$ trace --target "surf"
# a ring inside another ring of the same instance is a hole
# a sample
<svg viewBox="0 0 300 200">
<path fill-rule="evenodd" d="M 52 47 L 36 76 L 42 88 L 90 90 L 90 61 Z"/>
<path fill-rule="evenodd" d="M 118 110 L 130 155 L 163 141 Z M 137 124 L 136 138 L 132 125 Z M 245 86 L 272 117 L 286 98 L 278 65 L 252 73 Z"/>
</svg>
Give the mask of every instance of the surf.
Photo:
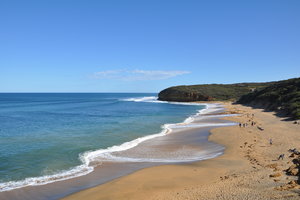
<svg viewBox="0 0 300 200">
<path fill-rule="evenodd" d="M 144 142 L 158 137 L 162 137 L 172 133 L 173 130 L 183 128 L 197 128 L 207 126 L 229 126 L 234 125 L 233 123 L 213 124 L 192 124 L 196 118 L 202 115 L 220 110 L 220 106 L 216 104 L 187 103 L 177 102 L 165 102 L 157 100 L 157 97 L 153 96 L 146 96 L 142 97 L 127 98 L 121 99 L 119 101 L 130 101 L 140 103 L 165 103 L 189 106 L 190 105 L 194 106 L 196 105 L 201 106 L 205 106 L 204 108 L 197 111 L 197 113 L 185 119 L 183 122 L 171 124 L 165 124 L 161 126 L 161 130 L 159 133 L 147 135 L 142 137 L 137 138 L 131 141 L 125 142 L 119 145 L 115 145 L 107 148 L 84 152 L 79 154 L 79 158 L 82 164 L 78 166 L 73 167 L 68 170 L 64 170 L 54 174 L 37 177 L 29 177 L 19 181 L 11 181 L 0 183 L 0 192 L 7 191 L 28 186 L 43 185 L 54 182 L 59 181 L 70 179 L 77 177 L 86 175 L 94 171 L 95 167 L 101 166 L 102 162 L 110 161 L 111 162 L 161 162 L 165 163 L 186 162 L 212 158 L 220 155 L 220 153 L 214 153 L 201 156 L 187 158 L 171 159 L 138 158 L 121 157 L 113 155 L 113 153 L 125 151 L 135 147 Z"/>
</svg>

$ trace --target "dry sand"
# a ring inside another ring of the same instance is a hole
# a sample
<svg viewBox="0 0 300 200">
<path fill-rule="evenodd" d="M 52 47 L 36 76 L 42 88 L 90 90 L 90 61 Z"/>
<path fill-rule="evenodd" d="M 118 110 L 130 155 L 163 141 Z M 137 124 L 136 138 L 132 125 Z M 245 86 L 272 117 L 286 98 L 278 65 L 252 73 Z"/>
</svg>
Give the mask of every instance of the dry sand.
<svg viewBox="0 0 300 200">
<path fill-rule="evenodd" d="M 287 176 L 284 171 L 292 164 L 288 149 L 293 148 L 300 150 L 300 125 L 294 124 L 290 121 L 284 121 L 283 118 L 276 117 L 273 112 L 264 112 L 260 109 L 253 109 L 249 107 L 223 102 L 226 108 L 228 113 L 239 113 L 242 115 L 231 117 L 227 117 L 226 119 L 238 122 L 250 124 L 244 128 L 240 128 L 239 126 L 216 128 L 212 130 L 209 140 L 226 146 L 225 154 L 213 159 L 188 164 L 159 166 L 141 170 L 127 176 L 112 181 L 105 184 L 76 193 L 65 198 L 65 200 L 97 200 L 103 199 L 107 200 L 126 199 L 134 200 L 149 199 L 153 200 L 194 199 L 204 200 L 211 199 L 263 199 L 300 199 L 300 187 L 296 184 L 287 184 L 291 181 L 298 178 L 294 176 Z M 284 160 L 276 160 L 280 154 L 285 154 Z M 256 122 L 256 126 L 250 126 L 252 121 Z M 273 141 L 273 145 L 268 144 L 271 137 Z"/>
</svg>

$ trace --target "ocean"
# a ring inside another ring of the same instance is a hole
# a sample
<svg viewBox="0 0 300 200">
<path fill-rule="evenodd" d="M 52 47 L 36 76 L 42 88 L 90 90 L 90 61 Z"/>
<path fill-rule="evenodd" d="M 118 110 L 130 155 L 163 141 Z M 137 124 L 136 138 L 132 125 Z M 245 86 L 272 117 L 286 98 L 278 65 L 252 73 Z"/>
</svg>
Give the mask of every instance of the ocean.
<svg viewBox="0 0 300 200">
<path fill-rule="evenodd" d="M 199 159 L 198 154 L 191 153 L 191 149 L 181 150 L 169 155 L 150 153 L 139 154 L 131 153 L 130 149 L 145 141 L 168 134 L 173 129 L 190 124 L 195 116 L 205 109 L 207 105 L 184 103 L 170 103 L 158 101 L 157 94 L 127 93 L 0 93 L 0 192 L 6 191 L 31 185 L 40 185 L 84 175 L 91 173 L 97 165 L 101 167 L 101 162 L 172 162 L 191 161 Z M 122 154 L 123 150 L 127 150 L 127 154 Z"/>
</svg>

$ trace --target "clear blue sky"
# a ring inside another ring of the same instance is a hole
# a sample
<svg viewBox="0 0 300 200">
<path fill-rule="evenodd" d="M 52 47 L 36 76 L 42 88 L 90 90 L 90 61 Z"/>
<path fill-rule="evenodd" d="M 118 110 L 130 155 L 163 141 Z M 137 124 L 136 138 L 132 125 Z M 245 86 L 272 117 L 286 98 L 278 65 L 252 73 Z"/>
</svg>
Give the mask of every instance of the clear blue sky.
<svg viewBox="0 0 300 200">
<path fill-rule="evenodd" d="M 186 84 L 225 83 L 264 81 L 280 80 L 300 76 L 300 0 L 252 0 L 246 1 L 238 0 L 234 1 L 230 0 L 179 0 L 118 0 L 45 0 L 27 1 L 0 0 L 0 92 L 157 92 L 169 86 Z"/>
</svg>

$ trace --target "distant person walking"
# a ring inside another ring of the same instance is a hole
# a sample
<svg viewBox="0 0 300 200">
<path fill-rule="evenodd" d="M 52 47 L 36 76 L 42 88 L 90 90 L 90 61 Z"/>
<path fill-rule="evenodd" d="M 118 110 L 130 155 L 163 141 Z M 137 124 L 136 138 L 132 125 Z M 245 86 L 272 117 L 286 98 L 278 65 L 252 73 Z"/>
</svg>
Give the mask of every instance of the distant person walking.
<svg viewBox="0 0 300 200">
<path fill-rule="evenodd" d="M 269 144 L 272 145 L 273 143 L 272 139 L 269 139 Z"/>
<path fill-rule="evenodd" d="M 284 158 L 284 154 L 280 154 L 278 158 L 279 161 L 280 159 L 283 160 Z"/>
</svg>

